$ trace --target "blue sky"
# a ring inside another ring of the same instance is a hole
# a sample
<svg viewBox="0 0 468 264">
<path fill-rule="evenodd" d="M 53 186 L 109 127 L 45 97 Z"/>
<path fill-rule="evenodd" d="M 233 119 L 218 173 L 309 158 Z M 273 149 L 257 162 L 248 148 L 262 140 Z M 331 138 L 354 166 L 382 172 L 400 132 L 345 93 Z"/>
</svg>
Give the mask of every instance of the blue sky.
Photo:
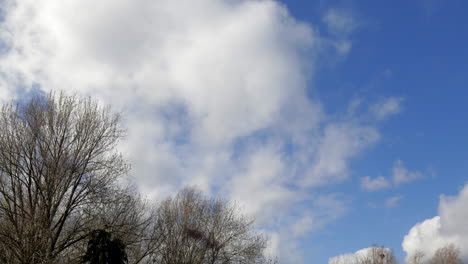
<svg viewBox="0 0 468 264">
<path fill-rule="evenodd" d="M 400 258 L 404 255 L 401 246 L 402 238 L 415 223 L 436 214 L 440 194 L 455 194 L 467 179 L 468 135 L 468 86 L 468 67 L 466 63 L 468 59 L 468 19 L 465 15 L 468 5 L 465 1 L 285 1 L 286 5 L 295 18 L 324 27 L 320 22 L 321 13 L 330 8 L 337 8 L 352 15 L 360 26 L 351 37 L 353 44 L 351 52 L 341 61 L 319 68 L 316 80 L 310 89 L 316 89 L 330 111 L 343 110 L 349 99 L 357 97 L 378 98 L 385 96 L 402 96 L 404 100 L 402 113 L 382 125 L 383 138 L 379 144 L 357 159 L 352 166 L 354 175 L 389 175 L 393 160 L 401 159 L 411 167 L 422 172 L 425 178 L 407 185 L 377 193 L 359 191 L 358 182 L 350 180 L 337 187 L 352 198 L 353 208 L 346 216 L 311 237 L 305 244 L 319 244 L 321 252 L 313 250 L 309 254 L 311 259 L 319 255 L 320 262 L 324 262 L 327 256 L 337 255 L 341 252 L 355 252 L 358 248 L 377 243 L 392 248 Z M 402 199 L 395 208 L 370 207 L 369 203 L 380 203 L 391 195 L 402 195 Z"/>
<path fill-rule="evenodd" d="M 450 242 L 458 244 L 468 260 L 468 230 L 463 227 L 468 210 L 462 206 L 468 202 L 467 172 L 468 136 L 468 48 L 468 3 L 460 0 L 364 1 L 345 1 L 163 0 L 79 1 L 46 0 L 41 4 L 31 0 L 0 1 L 3 16 L 0 26 L 0 102 L 23 99 L 32 93 L 59 90 L 91 96 L 125 113 L 128 136 L 119 148 L 134 165 L 130 177 L 144 194 L 155 201 L 173 194 L 185 185 L 195 185 L 209 195 L 220 195 L 238 202 L 246 214 L 256 218 L 260 230 L 271 237 L 268 253 L 279 256 L 283 263 L 325 263 L 333 256 L 353 252 L 377 244 L 392 248 L 399 259 L 420 249 L 429 256 L 438 247 Z"/>
</svg>

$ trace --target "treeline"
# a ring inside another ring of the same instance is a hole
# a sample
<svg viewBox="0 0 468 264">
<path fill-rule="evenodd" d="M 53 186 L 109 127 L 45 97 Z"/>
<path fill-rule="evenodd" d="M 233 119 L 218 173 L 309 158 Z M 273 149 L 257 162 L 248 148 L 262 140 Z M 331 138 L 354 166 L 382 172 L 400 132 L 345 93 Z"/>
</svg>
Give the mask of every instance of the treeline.
<svg viewBox="0 0 468 264">
<path fill-rule="evenodd" d="M 408 264 L 464 264 L 460 257 L 460 249 L 453 244 L 449 244 L 436 250 L 434 254 L 426 261 L 426 256 L 422 251 L 418 251 L 409 257 Z"/>
<path fill-rule="evenodd" d="M 121 117 L 89 98 L 81 98 L 60 93 L 34 97 L 25 103 L 10 103 L 2 106 L 0 114 L 0 263 L 23 264 L 87 263 L 92 264 L 148 263 L 171 264 L 270 263 L 277 262 L 264 256 L 267 239 L 254 230 L 252 219 L 247 218 L 231 202 L 221 199 L 207 197 L 197 190 L 188 188 L 157 205 L 145 200 L 131 188 L 122 187 L 121 181 L 129 171 L 129 165 L 115 147 L 125 133 L 121 123 Z"/>
<path fill-rule="evenodd" d="M 372 246 L 371 248 L 351 255 L 345 255 L 332 258 L 328 264 L 399 264 L 393 253 L 390 249 L 380 246 Z M 460 249 L 453 244 L 449 244 L 440 248 L 431 256 L 426 256 L 422 251 L 418 251 L 412 255 L 408 257 L 405 263 L 408 264 L 464 264 L 460 257 Z"/>
</svg>

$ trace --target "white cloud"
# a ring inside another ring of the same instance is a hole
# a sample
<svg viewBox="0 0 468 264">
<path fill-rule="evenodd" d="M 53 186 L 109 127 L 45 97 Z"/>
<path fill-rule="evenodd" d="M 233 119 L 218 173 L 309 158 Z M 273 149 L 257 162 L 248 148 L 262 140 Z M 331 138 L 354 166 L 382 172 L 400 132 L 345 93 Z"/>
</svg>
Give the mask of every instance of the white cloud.
<svg viewBox="0 0 468 264">
<path fill-rule="evenodd" d="M 293 211 L 293 215 L 298 215 L 298 217 L 294 217 L 290 215 L 286 215 L 277 218 L 277 221 L 283 221 L 288 223 L 282 227 L 276 228 L 276 231 L 270 232 L 266 232 L 274 239 L 273 244 L 277 247 L 268 249 L 268 252 L 275 252 L 280 259 L 286 263 L 304 263 L 299 244 L 300 239 L 306 237 L 309 233 L 321 228 L 345 214 L 349 209 L 349 205 L 341 195 L 337 194 L 330 194 L 326 195 L 314 195 L 309 198 L 308 203 L 310 203 L 310 207 L 301 207 Z"/>
<path fill-rule="evenodd" d="M 350 40 L 350 36 L 359 26 L 359 24 L 355 17 L 350 10 L 332 8 L 327 11 L 322 18 L 323 23 L 327 26 L 328 32 L 336 38 L 333 42 L 333 45 L 338 53 L 342 55 L 348 54 L 352 47 L 352 43 Z"/>
<path fill-rule="evenodd" d="M 394 196 L 387 198 L 385 202 L 385 206 L 388 208 L 392 208 L 397 206 L 400 201 L 404 198 L 402 195 L 397 195 L 395 196 Z"/>
<path fill-rule="evenodd" d="M 457 196 L 441 196 L 438 211 L 438 216 L 426 220 L 415 225 L 404 238 L 402 245 L 403 249 L 407 254 L 407 258 L 419 251 L 425 254 L 426 259 L 432 256 L 437 249 L 452 243 L 460 248 L 462 257 L 466 262 L 468 259 L 468 228 L 466 224 L 466 220 L 468 216 L 468 187 L 467 183 Z"/>
<path fill-rule="evenodd" d="M 305 198 L 303 194 L 298 193 L 284 186 L 292 180 L 287 177 L 291 175 L 286 172 L 286 167 L 279 151 L 271 147 L 258 150 L 242 158 L 246 163 L 240 171 L 238 175 L 234 175 L 230 180 L 226 186 L 225 192 L 232 193 L 232 198 L 241 202 L 244 206 L 244 212 L 250 215 L 257 216 L 257 220 L 263 223 L 267 222 L 273 217 L 282 217 L 277 213 L 279 208 L 283 209 L 289 207 L 297 201 L 301 201 Z"/>
<path fill-rule="evenodd" d="M 292 219 L 295 221 L 290 225 L 291 227 L 292 235 L 296 237 L 302 237 L 308 234 L 313 231 L 321 228 L 330 222 L 332 222 L 343 215 L 348 211 L 349 207 L 345 200 L 337 194 L 331 194 L 327 195 L 322 195 L 316 196 L 311 199 L 311 208 L 303 208 L 301 216 L 297 219 Z"/>
<path fill-rule="evenodd" d="M 383 100 L 378 103 L 373 105 L 371 109 L 372 112 L 377 119 L 382 120 L 387 118 L 393 115 L 400 113 L 402 109 L 403 98 L 399 97 L 391 97 L 384 100 Z"/>
<path fill-rule="evenodd" d="M 422 173 L 418 171 L 410 171 L 406 169 L 402 161 L 401 160 L 397 160 L 393 168 L 392 180 L 395 185 L 399 185 L 411 182 L 415 180 L 419 179 L 423 177 Z"/>
<path fill-rule="evenodd" d="M 392 169 L 392 174 L 390 179 L 383 176 L 379 176 L 375 178 L 371 178 L 370 176 L 366 176 L 361 178 L 361 188 L 362 188 L 368 191 L 376 191 L 386 189 L 391 187 L 409 183 L 416 180 L 421 179 L 423 176 L 421 172 L 417 171 L 411 171 L 406 168 L 401 160 L 396 160 Z"/>
<path fill-rule="evenodd" d="M 322 19 L 327 26 L 329 31 L 337 35 L 342 35 L 346 36 L 350 34 L 358 28 L 359 24 L 356 20 L 353 14 L 348 10 L 332 8 L 328 10 L 325 14 Z"/>
<path fill-rule="evenodd" d="M 358 124 L 348 122 L 336 123 L 332 123 L 324 128 L 323 137 L 317 147 L 315 161 L 310 168 L 306 175 L 307 175 L 303 182 L 304 186 L 317 186 L 332 181 L 337 182 L 346 179 L 349 175 L 348 163 L 351 158 L 354 157 L 364 149 L 374 144 L 379 140 L 380 136 L 378 132 L 374 127 L 362 126 Z"/>
<path fill-rule="evenodd" d="M 44 91 L 60 89 L 94 97 L 124 111 L 129 135 L 120 146 L 133 165 L 132 176 L 142 191 L 154 198 L 164 197 L 187 184 L 197 185 L 208 193 L 220 192 L 239 201 L 248 213 L 257 217 L 259 221 L 272 226 L 311 199 L 310 188 L 342 181 L 350 176 L 349 161 L 379 141 L 379 131 L 371 124 L 363 126 L 355 115 L 348 120 L 331 121 L 322 109 L 320 101 L 307 95 L 308 81 L 313 74 L 316 53 L 325 45 L 333 45 L 340 39 L 335 36 L 331 40 L 319 34 L 313 27 L 299 22 L 289 15 L 285 7 L 274 1 L 168 0 L 102 0 L 62 1 L 6 0 L 4 7 L 6 16 L 0 27 L 0 39 L 7 47 L 0 60 L 0 101 L 17 98 L 35 86 Z M 313 224 L 305 214 L 285 222 L 287 230 L 280 234 L 282 238 L 293 228 L 305 233 L 336 219 L 344 210 L 330 199 L 308 215 L 313 219 L 318 215 L 328 220 Z M 350 34 L 353 26 L 332 13 L 326 17 L 332 31 Z M 279 247 L 284 247 L 287 240 L 279 239 Z"/>
<path fill-rule="evenodd" d="M 377 178 L 372 179 L 372 178 L 368 176 L 364 176 L 366 177 L 361 178 L 361 187 L 367 190 L 371 191 L 375 191 L 387 188 L 391 186 L 391 184 L 386 178 L 382 176 L 378 176 Z"/>
<path fill-rule="evenodd" d="M 292 230 L 294 236 L 300 236 L 308 233 L 316 228 L 316 221 L 314 217 L 310 215 L 306 215 L 301 218 L 295 223 L 291 226 L 291 230 Z"/>
</svg>

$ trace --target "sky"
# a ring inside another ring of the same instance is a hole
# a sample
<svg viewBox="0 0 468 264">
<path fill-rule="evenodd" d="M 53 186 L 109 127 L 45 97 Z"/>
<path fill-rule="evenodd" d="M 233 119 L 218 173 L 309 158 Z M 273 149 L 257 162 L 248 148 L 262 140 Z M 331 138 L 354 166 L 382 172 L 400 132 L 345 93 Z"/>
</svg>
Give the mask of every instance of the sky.
<svg viewBox="0 0 468 264">
<path fill-rule="evenodd" d="M 462 257 L 468 260 L 468 230 L 465 223 L 468 216 L 468 119 L 468 16 L 468 2 L 460 0 L 397 0 L 393 1 L 313 0 L 138 0 L 66 1 L 0 0 L 0 102 L 25 99 L 36 93 L 62 90 L 93 98 L 123 113 L 128 136 L 118 146 L 133 166 L 129 178 L 150 199 L 158 201 L 188 185 L 196 186 L 209 195 L 220 196 L 236 201 L 247 215 L 255 217 L 258 230 L 269 236 L 268 252 L 287 264 L 313 263 L 324 264 L 343 254 L 348 257 L 374 244 L 390 247 L 401 261 L 420 250 L 429 256 L 439 247 L 454 242 L 462 251 Z"/>
</svg>

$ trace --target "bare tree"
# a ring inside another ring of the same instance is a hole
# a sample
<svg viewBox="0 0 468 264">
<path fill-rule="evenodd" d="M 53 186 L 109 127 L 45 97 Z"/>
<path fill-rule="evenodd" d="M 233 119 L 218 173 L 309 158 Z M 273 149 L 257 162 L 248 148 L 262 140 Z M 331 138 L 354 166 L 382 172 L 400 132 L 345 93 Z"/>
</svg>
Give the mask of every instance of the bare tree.
<svg viewBox="0 0 468 264">
<path fill-rule="evenodd" d="M 353 264 L 395 264 L 397 263 L 392 251 L 390 249 L 383 247 L 376 246 L 372 246 L 369 250 L 366 255 L 356 257 L 356 258 Z"/>
<path fill-rule="evenodd" d="M 45 97 L 35 97 L 23 105 L 7 104 L 1 108 L 0 117 L 0 262 L 32 264 L 39 263 L 54 263 L 86 237 L 91 226 L 95 225 L 92 218 L 85 211 L 114 191 L 117 179 L 128 171 L 128 166 L 114 147 L 123 134 L 120 124 L 120 117 L 101 107 L 94 101 L 88 98 L 82 99 L 72 96 L 50 94 Z"/>
<path fill-rule="evenodd" d="M 114 147 L 123 135 L 119 117 L 89 98 L 82 99 L 75 96 L 69 96 L 63 94 L 34 97 L 23 105 L 10 103 L 2 107 L 0 113 L 0 263 L 31 264 L 80 263 L 84 260 L 94 259 L 87 252 L 88 241 L 96 234 L 105 234 L 113 241 L 121 241 L 130 264 L 159 263 L 163 264 L 274 263 L 278 261 L 265 258 L 263 252 L 266 246 L 266 238 L 253 231 L 253 221 L 240 214 L 236 206 L 221 199 L 208 199 L 195 189 L 185 189 L 174 198 L 165 201 L 156 209 L 152 208 L 136 193 L 117 184 L 119 178 L 126 174 L 129 167 Z"/>
<path fill-rule="evenodd" d="M 152 259 L 157 252 L 161 244 L 161 238 L 157 223 L 156 209 L 146 203 L 138 195 L 127 190 L 117 190 L 108 196 L 103 198 L 99 203 L 95 203 L 92 208 L 88 208 L 89 212 L 89 218 L 93 217 L 98 226 L 103 226 L 110 230 L 113 236 L 121 240 L 125 244 L 128 255 L 128 264 L 146 263 L 150 263 Z"/>
<path fill-rule="evenodd" d="M 358 252 L 354 253 L 340 255 L 329 259 L 329 264 L 395 264 L 397 263 L 392 251 L 388 248 L 376 246 L 372 246 L 372 247 L 360 250 Z"/>
<path fill-rule="evenodd" d="M 189 264 L 248 263 L 274 263 L 274 261 L 268 260 L 262 255 L 266 245 L 266 238 L 254 232 L 252 225 L 253 221 L 240 214 L 236 206 L 222 199 L 208 199 L 197 190 L 188 188 L 181 191 L 175 198 L 165 200 L 158 211 L 158 223 L 162 238 L 162 245 L 156 263 L 165 264 Z"/>
<path fill-rule="evenodd" d="M 432 258 L 430 259 L 428 263 L 431 264 L 461 264 L 463 263 L 460 258 L 460 250 L 453 244 L 450 244 L 438 249 L 434 254 Z"/>
<path fill-rule="evenodd" d="M 424 263 L 424 259 L 425 255 L 423 252 L 418 250 L 414 254 L 409 257 L 408 264 L 422 264 Z"/>
<path fill-rule="evenodd" d="M 88 228 L 88 233 L 91 234 L 104 230 L 114 239 L 121 241 L 125 247 L 129 264 L 150 263 L 158 251 L 161 241 L 156 219 L 156 210 L 132 191 L 125 189 L 115 189 L 106 196 L 96 200 L 95 202 L 86 206 L 81 213 L 92 223 Z M 69 249 L 65 254 L 68 263 L 78 263 L 87 251 L 88 240 L 82 240 Z"/>
</svg>

